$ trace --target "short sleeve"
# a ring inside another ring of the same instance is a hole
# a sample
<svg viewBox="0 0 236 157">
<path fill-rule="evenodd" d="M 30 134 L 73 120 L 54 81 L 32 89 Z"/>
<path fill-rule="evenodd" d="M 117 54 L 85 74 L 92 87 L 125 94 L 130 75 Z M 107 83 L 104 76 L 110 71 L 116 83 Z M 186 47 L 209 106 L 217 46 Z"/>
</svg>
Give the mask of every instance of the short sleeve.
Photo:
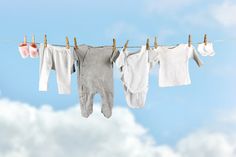
<svg viewBox="0 0 236 157">
<path fill-rule="evenodd" d="M 198 55 L 195 48 L 193 47 L 192 47 L 189 54 L 189 58 L 193 58 L 196 63 L 200 68 L 203 64 Z"/>
</svg>

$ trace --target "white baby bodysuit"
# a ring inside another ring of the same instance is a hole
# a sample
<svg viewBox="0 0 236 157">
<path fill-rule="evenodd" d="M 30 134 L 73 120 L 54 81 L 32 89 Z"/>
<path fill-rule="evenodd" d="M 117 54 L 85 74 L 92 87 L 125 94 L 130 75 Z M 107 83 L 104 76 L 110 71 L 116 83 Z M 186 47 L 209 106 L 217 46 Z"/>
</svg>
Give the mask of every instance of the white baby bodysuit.
<svg viewBox="0 0 236 157">
<path fill-rule="evenodd" d="M 195 57 L 195 60 L 198 60 L 200 65 L 201 63 L 199 59 L 195 52 L 194 47 L 188 47 L 188 44 L 181 44 L 174 47 L 159 47 L 150 52 L 149 59 L 151 63 L 159 63 L 159 86 L 162 87 L 168 87 L 186 85 L 192 84 L 190 79 L 188 65 L 189 59 Z"/>
<path fill-rule="evenodd" d="M 117 59 L 116 64 L 121 71 L 121 79 L 123 83 L 124 87 L 125 95 L 128 106 L 132 108 L 140 108 L 144 106 L 148 89 L 149 72 L 150 68 L 150 64 L 148 61 L 148 50 L 146 50 L 146 46 L 142 46 L 140 50 L 137 52 L 131 53 L 130 54 L 128 50 L 123 51 L 125 50 L 122 49 L 118 58 Z"/>
<path fill-rule="evenodd" d="M 203 56 L 214 56 L 215 54 L 214 50 L 213 45 L 212 43 L 207 43 L 207 45 L 206 45 L 203 43 L 202 43 L 198 45 L 198 49 L 199 53 Z"/>
</svg>

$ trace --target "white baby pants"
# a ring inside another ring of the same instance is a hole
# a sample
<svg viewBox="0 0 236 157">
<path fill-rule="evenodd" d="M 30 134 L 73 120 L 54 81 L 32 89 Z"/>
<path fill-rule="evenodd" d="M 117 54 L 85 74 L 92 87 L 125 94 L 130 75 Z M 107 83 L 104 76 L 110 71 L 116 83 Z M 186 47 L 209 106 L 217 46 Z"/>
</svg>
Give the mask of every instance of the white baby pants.
<svg viewBox="0 0 236 157">
<path fill-rule="evenodd" d="M 43 44 L 41 44 L 40 47 L 40 66 L 39 77 L 40 75 L 39 82 L 39 91 L 47 91 L 48 87 L 48 81 L 51 69 L 55 69 L 56 73 L 57 82 L 58 88 L 58 93 L 61 94 L 70 94 L 71 90 L 71 75 L 74 63 L 73 50 L 73 48 L 68 49 L 64 47 L 61 47 L 49 45 L 48 44 L 46 48 L 45 49 Z"/>
</svg>

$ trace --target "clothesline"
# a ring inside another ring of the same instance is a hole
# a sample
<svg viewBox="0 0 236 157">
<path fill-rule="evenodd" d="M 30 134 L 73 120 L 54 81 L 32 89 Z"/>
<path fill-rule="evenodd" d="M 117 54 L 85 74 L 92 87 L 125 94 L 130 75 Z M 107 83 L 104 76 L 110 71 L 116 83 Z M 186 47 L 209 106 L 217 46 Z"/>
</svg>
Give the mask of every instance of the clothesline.
<svg viewBox="0 0 236 157">
<path fill-rule="evenodd" d="M 71 79 L 73 72 L 77 72 L 77 80 L 81 114 L 83 117 L 87 118 L 93 113 L 93 101 L 96 94 L 100 94 L 102 105 L 101 112 L 106 118 L 110 118 L 112 116 L 112 112 L 114 97 L 114 76 L 113 69 L 115 64 L 121 73 L 120 81 L 122 81 L 124 93 L 127 104 L 130 108 L 143 108 L 145 104 L 148 91 L 150 70 L 155 64 L 159 64 L 158 76 L 158 80 L 159 87 L 172 87 L 190 85 L 191 82 L 188 65 L 188 60 L 193 58 L 199 67 L 203 64 L 195 51 L 194 52 L 194 47 L 188 44 L 193 44 L 190 39 L 187 44 L 180 44 L 173 48 L 164 47 L 157 49 L 145 49 L 149 46 L 149 40 L 147 40 L 146 48 L 142 48 L 137 51 L 131 51 L 130 53 L 126 53 L 125 49 L 128 42 L 124 46 L 125 48 L 119 51 L 118 49 L 114 50 L 113 48 L 116 47 L 116 43 L 113 39 L 113 46 L 106 47 L 104 46 L 98 48 L 85 45 L 81 49 L 75 50 L 64 47 L 65 45 L 53 44 L 60 47 L 51 46 L 47 44 L 47 40 L 46 39 L 42 45 L 49 48 L 38 49 L 35 45 L 27 44 L 27 40 L 24 40 L 24 44 L 19 45 L 18 49 L 23 59 L 28 57 L 35 58 L 39 57 L 39 91 L 48 91 L 48 84 L 50 72 L 51 70 L 55 70 L 56 74 L 58 91 L 59 94 L 71 94 Z M 205 42 L 198 45 L 197 50 L 203 56 L 214 56 L 215 54 L 212 43 L 204 44 Z M 69 45 L 68 38 L 66 38 L 66 47 Z M 129 46 L 133 48 L 137 48 L 140 46 Z M 32 43 L 41 44 L 33 42 L 36 40 L 32 40 Z M 220 39 L 216 42 L 222 42 Z M 74 40 L 75 46 L 77 42 Z"/>
<path fill-rule="evenodd" d="M 216 43 L 231 42 L 236 42 L 236 39 L 230 39 L 226 40 L 220 39 L 218 40 L 209 41 L 207 42 Z M 13 42 L 15 41 L 7 40 L 0 40 L 0 43 L 8 43 Z M 112 45 L 105 45 L 101 46 L 94 46 L 95 48 L 98 47 L 112 47 Z M 59 46 L 63 47 L 67 45 L 59 44 L 49 44 L 55 46 Z M 129 46 L 126 48 L 139 48 L 142 46 Z M 204 42 L 202 42 L 194 42 L 191 44 L 200 44 Z M 169 45 L 157 44 L 160 46 L 171 46 Z M 35 42 L 35 44 L 40 45 L 41 43 L 39 42 Z M 122 48 L 125 46 L 117 46 L 117 48 Z M 155 46 L 151 46 L 151 45 L 149 46 L 153 48 Z M 26 43 L 30 43 L 32 42 L 28 42 Z M 178 45 L 180 44 L 176 44 L 174 45 Z M 72 46 L 71 44 L 70 46 Z"/>
<path fill-rule="evenodd" d="M 112 47 L 112 45 L 105 45 L 101 46 L 94 46 L 95 48 L 102 47 Z M 127 48 L 141 48 L 141 46 L 127 46 Z M 49 44 L 55 46 L 59 46 L 63 47 L 67 45 L 57 44 Z M 115 48 L 122 48 L 125 46 L 118 46 Z M 159 46 L 167 46 L 169 45 L 165 45 L 159 44 Z M 40 45 L 41 43 L 36 42 L 35 44 Z M 203 42 L 198 42 L 200 43 L 191 43 L 194 44 L 199 44 Z M 155 46 L 149 46 L 153 48 Z M 70 45 L 72 47 L 75 45 Z M 26 43 L 30 43 L 32 42 L 28 42 Z M 180 44 L 175 44 L 178 45 Z"/>
<path fill-rule="evenodd" d="M 230 40 L 231 39 L 227 40 L 217 40 L 209 41 L 207 42 L 214 43 L 226 42 L 235 41 L 236 43 L 236 39 Z M 101 46 L 94 46 L 95 48 L 102 47 L 112 47 L 112 45 L 105 45 Z M 141 46 L 127 46 L 127 48 L 141 48 Z M 62 46 L 63 47 L 67 45 L 57 44 L 52 44 L 50 45 L 57 46 Z M 200 44 L 204 42 L 202 42 L 194 42 L 191 44 Z M 157 46 L 171 46 L 169 45 L 157 44 L 159 45 Z M 115 48 L 122 48 L 125 46 L 118 46 Z M 38 45 L 42 43 L 36 42 L 34 43 Z M 149 47 L 153 48 L 156 46 L 151 46 Z M 30 43 L 32 42 L 28 42 L 26 43 Z M 178 45 L 180 44 L 176 44 L 174 45 Z M 72 46 L 73 48 L 74 44 L 73 46 L 71 45 L 69 45 Z"/>
</svg>

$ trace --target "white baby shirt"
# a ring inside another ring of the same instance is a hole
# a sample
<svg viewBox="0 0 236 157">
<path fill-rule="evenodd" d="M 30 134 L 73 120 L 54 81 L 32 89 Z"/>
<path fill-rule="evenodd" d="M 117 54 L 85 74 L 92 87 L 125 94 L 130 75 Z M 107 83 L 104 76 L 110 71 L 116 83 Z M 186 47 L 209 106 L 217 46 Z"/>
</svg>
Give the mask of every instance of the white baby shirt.
<svg viewBox="0 0 236 157">
<path fill-rule="evenodd" d="M 197 56 L 193 47 L 188 47 L 188 44 L 181 44 L 174 47 L 158 47 L 158 48 L 151 51 L 149 58 L 150 62 L 154 63 L 157 62 L 159 63 L 159 86 L 162 87 L 169 87 L 176 86 L 187 85 L 191 84 L 188 65 L 189 59 Z"/>
</svg>

